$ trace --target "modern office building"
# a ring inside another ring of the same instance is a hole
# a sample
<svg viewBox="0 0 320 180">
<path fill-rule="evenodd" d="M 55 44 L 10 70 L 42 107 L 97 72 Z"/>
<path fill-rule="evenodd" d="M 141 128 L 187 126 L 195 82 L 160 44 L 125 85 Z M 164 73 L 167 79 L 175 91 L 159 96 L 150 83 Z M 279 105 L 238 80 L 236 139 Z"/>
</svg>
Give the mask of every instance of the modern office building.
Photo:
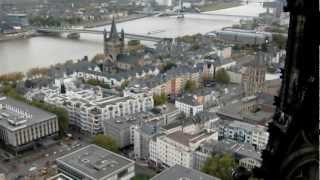
<svg viewBox="0 0 320 180">
<path fill-rule="evenodd" d="M 42 110 L 34 107 L 22 102 L 13 99 L 9 97 L 0 97 L 0 138 L 3 143 L 17 152 L 31 146 L 36 142 L 48 136 L 55 135 L 58 133 L 59 129 L 58 120 L 56 115 Z"/>
<path fill-rule="evenodd" d="M 105 149 L 96 145 L 89 145 L 87 146 L 61 157 L 56 160 L 58 169 L 58 172 L 62 173 L 75 180 L 128 180 L 132 178 L 135 174 L 134 161 L 131 160 L 112 152 Z"/>
</svg>

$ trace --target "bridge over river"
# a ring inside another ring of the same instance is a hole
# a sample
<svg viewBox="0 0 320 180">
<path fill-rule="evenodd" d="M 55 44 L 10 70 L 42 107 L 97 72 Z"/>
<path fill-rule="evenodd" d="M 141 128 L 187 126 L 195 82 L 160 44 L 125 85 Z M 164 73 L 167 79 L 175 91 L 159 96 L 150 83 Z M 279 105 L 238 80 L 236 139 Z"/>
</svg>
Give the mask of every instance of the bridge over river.
<svg viewBox="0 0 320 180">
<path fill-rule="evenodd" d="M 42 34 L 51 33 L 77 33 L 82 34 L 80 33 L 92 34 L 103 35 L 104 31 L 100 30 L 84 29 L 79 29 L 59 27 L 43 27 L 41 28 L 36 28 L 36 31 L 39 33 L 44 33 Z M 125 33 L 125 38 L 130 39 L 147 41 L 158 42 L 163 40 L 164 38 L 157 37 L 153 36 L 141 35 L 137 34 Z M 108 34 L 109 34 L 108 30 L 107 33 Z"/>
</svg>

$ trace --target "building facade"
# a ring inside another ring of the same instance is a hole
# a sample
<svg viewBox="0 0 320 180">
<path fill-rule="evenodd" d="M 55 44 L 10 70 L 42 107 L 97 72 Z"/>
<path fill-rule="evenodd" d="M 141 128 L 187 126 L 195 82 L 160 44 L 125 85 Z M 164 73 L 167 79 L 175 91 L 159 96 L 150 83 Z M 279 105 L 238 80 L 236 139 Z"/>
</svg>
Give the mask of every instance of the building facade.
<svg viewBox="0 0 320 180">
<path fill-rule="evenodd" d="M 264 88 L 265 79 L 266 73 L 266 66 L 264 63 L 264 57 L 262 53 L 258 53 L 257 56 L 256 61 L 253 63 L 249 64 L 249 66 L 247 66 L 245 71 L 242 75 L 242 86 L 244 90 L 244 96 L 250 96 L 254 95 L 259 92 L 263 92 Z"/>
<path fill-rule="evenodd" d="M 123 29 L 121 32 L 121 35 L 118 34 L 114 18 L 112 20 L 111 29 L 109 35 L 109 37 L 105 29 L 104 34 L 104 52 L 108 59 L 115 63 L 116 60 L 118 55 L 123 53 L 125 44 L 124 33 Z"/>
<path fill-rule="evenodd" d="M 246 143 L 250 144 L 254 146 L 258 149 L 261 150 L 265 148 L 268 142 L 269 136 L 269 134 L 264 126 L 254 125 L 238 121 L 234 121 L 221 127 L 219 131 L 219 139 L 226 139 L 233 140 L 240 143 Z"/>
<path fill-rule="evenodd" d="M 203 111 L 203 102 L 201 97 L 198 98 L 196 95 L 185 95 L 180 98 L 176 99 L 175 103 L 175 107 L 180 111 L 184 113 L 187 117 L 191 116 L 195 116 L 198 113 Z"/>
<path fill-rule="evenodd" d="M 48 136 L 55 135 L 59 132 L 59 128 L 57 116 L 53 114 L 39 109 L 8 97 L 0 97 L 0 137 L 4 144 L 12 148 L 17 151 L 22 150 L 33 144 L 35 142 Z"/>
</svg>

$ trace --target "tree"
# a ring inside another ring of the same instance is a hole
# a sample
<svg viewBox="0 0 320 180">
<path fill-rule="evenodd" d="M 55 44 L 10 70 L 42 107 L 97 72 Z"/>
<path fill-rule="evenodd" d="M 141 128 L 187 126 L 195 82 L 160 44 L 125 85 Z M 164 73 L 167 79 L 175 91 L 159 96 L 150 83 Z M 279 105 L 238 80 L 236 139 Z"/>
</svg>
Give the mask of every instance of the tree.
<svg viewBox="0 0 320 180">
<path fill-rule="evenodd" d="M 19 72 L 13 72 L 15 73 L 3 74 L 5 75 L 0 75 L 0 82 L 16 82 L 21 80 L 25 77 L 23 73 Z"/>
<path fill-rule="evenodd" d="M 185 91 L 188 92 L 193 92 L 196 88 L 196 83 L 194 81 L 190 80 L 188 80 L 185 85 L 184 88 Z"/>
<path fill-rule="evenodd" d="M 230 78 L 228 74 L 224 68 L 221 69 L 220 69 L 215 73 L 215 77 L 214 78 L 217 82 L 221 83 L 226 84 L 230 82 Z"/>
<path fill-rule="evenodd" d="M 60 94 L 61 93 L 62 94 L 66 94 L 66 88 L 64 84 L 61 84 Z"/>
<path fill-rule="evenodd" d="M 119 151 L 119 147 L 116 141 L 114 141 L 111 137 L 101 134 L 97 134 L 99 135 L 94 136 L 91 142 L 92 143 L 97 145 L 106 149 L 114 152 L 118 152 Z"/>
<path fill-rule="evenodd" d="M 176 63 L 172 62 L 167 62 L 167 63 L 163 65 L 162 70 L 163 68 L 163 72 L 165 72 L 169 70 L 174 67 L 177 67 Z"/>
<path fill-rule="evenodd" d="M 204 165 L 201 170 L 201 171 L 210 175 L 215 176 L 221 179 L 226 180 L 232 180 L 232 172 L 236 165 L 235 159 L 229 154 L 225 154 L 223 155 L 216 155 L 209 158 Z"/>
<path fill-rule="evenodd" d="M 138 174 L 134 176 L 131 180 L 148 180 L 152 177 L 148 175 Z"/>
<path fill-rule="evenodd" d="M 121 89 L 123 90 L 124 89 L 129 85 L 129 81 L 127 80 L 125 80 L 121 85 Z"/>
<path fill-rule="evenodd" d="M 63 108 L 57 107 L 53 105 L 46 104 L 42 102 L 38 101 L 32 101 L 30 104 L 34 106 L 44 110 L 52 113 L 56 115 L 58 119 L 59 130 L 59 134 L 61 138 L 62 137 L 65 135 L 65 131 L 68 129 L 69 125 L 69 117 L 67 111 Z"/>
<path fill-rule="evenodd" d="M 154 105 L 156 106 L 164 104 L 168 101 L 168 98 L 166 94 L 162 93 L 161 95 L 154 95 L 153 100 L 154 98 Z"/>
<path fill-rule="evenodd" d="M 140 45 L 140 41 L 138 40 L 131 40 L 129 41 L 128 42 L 128 46 L 135 46 Z"/>
<path fill-rule="evenodd" d="M 286 43 L 287 40 L 285 36 L 280 34 L 273 34 L 273 40 L 275 44 L 276 44 L 279 49 L 285 49 Z"/>
<path fill-rule="evenodd" d="M 97 62 L 105 59 L 107 57 L 103 54 L 97 54 L 92 58 L 92 62 Z"/>
</svg>

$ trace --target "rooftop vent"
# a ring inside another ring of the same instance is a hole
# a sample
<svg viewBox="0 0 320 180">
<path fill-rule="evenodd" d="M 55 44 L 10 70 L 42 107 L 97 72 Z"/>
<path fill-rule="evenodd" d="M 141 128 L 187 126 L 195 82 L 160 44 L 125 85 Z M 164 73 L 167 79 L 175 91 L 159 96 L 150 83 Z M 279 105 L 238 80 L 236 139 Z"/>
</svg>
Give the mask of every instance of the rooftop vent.
<svg viewBox="0 0 320 180">
<path fill-rule="evenodd" d="M 183 177 L 179 178 L 179 180 L 193 180 L 191 178 L 187 177 Z"/>
<path fill-rule="evenodd" d="M 81 162 L 85 163 L 89 163 L 90 161 L 87 159 L 82 159 Z"/>
</svg>

